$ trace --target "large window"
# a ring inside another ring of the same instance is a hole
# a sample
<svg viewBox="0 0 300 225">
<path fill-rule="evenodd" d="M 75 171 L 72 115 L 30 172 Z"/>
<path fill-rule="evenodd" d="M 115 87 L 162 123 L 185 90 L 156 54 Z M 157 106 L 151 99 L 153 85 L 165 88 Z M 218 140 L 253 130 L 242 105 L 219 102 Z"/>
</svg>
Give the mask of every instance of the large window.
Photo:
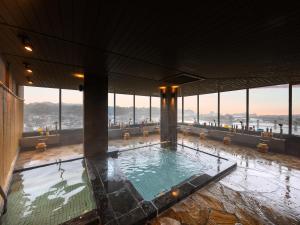
<svg viewBox="0 0 300 225">
<path fill-rule="evenodd" d="M 83 128 L 83 92 L 82 92 L 75 90 L 62 90 L 62 100 L 61 105 L 62 103 L 61 125 L 62 129 L 70 129 Z"/>
<path fill-rule="evenodd" d="M 135 98 L 135 123 L 139 124 L 144 123 L 148 123 L 150 120 L 150 97 L 148 96 L 140 96 L 136 95 Z"/>
<path fill-rule="evenodd" d="M 112 123 L 113 125 L 115 121 L 114 120 L 114 94 L 112 93 L 108 93 L 108 121 L 109 127 Z"/>
<path fill-rule="evenodd" d="M 213 94 L 209 94 L 199 95 L 199 122 L 200 124 L 204 124 L 204 123 L 208 125 L 210 124 L 217 125 L 218 121 L 218 94 L 216 93 L 211 93 Z"/>
<path fill-rule="evenodd" d="M 160 122 L 160 97 L 151 97 L 151 119 L 152 121 L 150 122 L 156 122 L 154 123 Z"/>
<path fill-rule="evenodd" d="M 292 103 L 293 109 L 292 116 L 293 114 L 292 121 L 292 134 L 296 135 L 300 135 L 300 100 L 300 85 L 293 85 L 292 94 L 293 92 L 293 101 Z"/>
<path fill-rule="evenodd" d="M 117 94 L 116 95 L 116 123 L 119 124 L 124 125 L 133 124 L 133 95 Z"/>
<path fill-rule="evenodd" d="M 197 96 L 196 95 L 192 96 L 184 97 L 184 123 L 196 123 L 197 121 Z"/>
<path fill-rule="evenodd" d="M 177 100 L 177 122 L 181 123 L 182 121 L 182 97 L 178 97 Z"/>
<path fill-rule="evenodd" d="M 276 133 L 280 133 L 280 128 L 279 124 L 283 124 L 283 133 L 288 133 L 288 85 L 280 85 L 276 86 L 271 86 L 259 88 L 251 89 L 249 91 L 249 114 L 250 112 L 249 121 L 249 126 L 261 130 L 272 129 L 272 131 Z"/>
<path fill-rule="evenodd" d="M 40 128 L 44 130 L 48 129 L 49 130 L 53 130 L 58 129 L 59 115 L 59 89 L 47 88 L 32 87 L 24 86 L 24 100 L 25 98 L 24 107 L 24 132 L 36 131 Z"/>
<path fill-rule="evenodd" d="M 228 126 L 237 125 L 240 129 L 242 123 L 245 127 L 246 117 L 246 90 L 239 90 L 237 91 L 232 91 L 224 92 L 220 93 L 220 124 L 223 126 Z"/>
</svg>

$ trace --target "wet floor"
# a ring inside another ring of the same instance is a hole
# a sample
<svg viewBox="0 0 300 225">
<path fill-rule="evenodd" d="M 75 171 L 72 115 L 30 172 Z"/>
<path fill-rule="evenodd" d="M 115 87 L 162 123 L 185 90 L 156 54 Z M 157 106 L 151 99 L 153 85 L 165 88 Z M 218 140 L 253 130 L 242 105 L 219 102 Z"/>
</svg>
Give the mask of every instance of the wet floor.
<svg viewBox="0 0 300 225">
<path fill-rule="evenodd" d="M 36 225 L 40 224 L 47 225 L 60 224 L 90 211 L 95 208 L 95 204 L 92 195 L 91 189 L 85 168 L 84 160 L 77 160 L 75 161 L 62 163 L 30 170 L 14 174 L 8 198 L 7 212 L 1 219 L 2 225 L 31 224 Z"/>
<path fill-rule="evenodd" d="M 202 150 L 211 153 L 237 161 L 237 169 L 222 179 L 218 182 L 214 182 L 190 196 L 186 199 L 171 208 L 152 221 L 152 225 L 165 224 L 233 224 L 237 223 L 246 224 L 300 224 L 300 159 L 295 157 L 269 153 L 265 154 L 258 152 L 254 149 L 231 145 L 232 146 L 226 146 L 219 142 L 209 140 L 201 141 L 196 137 L 189 136 L 179 140 L 185 144 Z"/>
<path fill-rule="evenodd" d="M 202 148 L 201 150 L 228 158 L 236 161 L 238 165 L 237 169 L 222 179 L 218 182 L 213 182 L 206 187 L 198 191 L 165 212 L 151 222 L 152 225 L 165 224 L 233 224 L 237 223 L 248 224 L 278 224 L 286 225 L 299 224 L 300 218 L 300 158 L 285 155 L 268 153 L 265 154 L 257 152 L 256 149 L 233 145 L 227 146 L 220 142 L 209 140 L 201 140 L 197 137 L 189 136 L 185 136 L 179 135 L 178 140 L 186 145 Z M 113 140 L 109 141 L 110 149 L 134 147 L 152 143 L 159 141 L 159 135 L 151 135 L 147 138 L 139 137 L 135 137 L 128 140 Z M 80 149 L 83 145 L 77 145 Z M 40 156 L 41 161 L 44 156 Z"/>
</svg>

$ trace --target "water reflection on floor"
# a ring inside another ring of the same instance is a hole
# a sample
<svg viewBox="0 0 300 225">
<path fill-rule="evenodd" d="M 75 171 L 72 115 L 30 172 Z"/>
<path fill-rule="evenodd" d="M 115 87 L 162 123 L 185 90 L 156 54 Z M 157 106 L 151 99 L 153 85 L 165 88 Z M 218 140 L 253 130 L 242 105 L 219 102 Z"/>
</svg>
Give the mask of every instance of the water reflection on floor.
<svg viewBox="0 0 300 225">
<path fill-rule="evenodd" d="M 81 215 L 95 208 L 95 204 L 93 200 L 91 189 L 85 169 L 83 160 L 77 160 L 75 161 L 62 163 L 30 170 L 14 174 L 13 179 L 8 198 L 8 208 L 7 212 L 2 219 L 2 223 L 11 225 L 20 224 L 59 224 Z"/>
<path fill-rule="evenodd" d="M 233 145 L 227 146 L 220 142 L 211 140 L 199 140 L 199 137 L 185 136 L 179 135 L 178 140 L 189 146 L 202 148 L 201 150 L 231 159 L 237 162 L 238 166 L 236 170 L 231 173 L 218 182 L 214 182 L 193 194 L 183 201 L 175 205 L 157 218 L 152 221 L 152 225 L 165 224 L 233 224 L 238 222 L 244 224 L 279 224 L 286 225 L 299 224 L 300 218 L 300 158 L 292 156 L 269 153 L 265 154 L 257 152 L 256 149 Z M 114 149 L 136 147 L 147 144 L 154 143 L 159 141 L 159 135 L 151 135 L 148 137 L 134 137 L 128 140 L 109 140 L 109 148 Z M 44 161 L 52 151 L 50 149 L 39 155 L 39 160 Z M 78 145 L 71 148 L 79 148 L 78 152 L 82 152 L 82 145 Z M 30 163 L 30 156 L 24 160 L 24 163 Z M 64 146 L 65 151 L 69 146 Z"/>
<path fill-rule="evenodd" d="M 152 225 L 165 224 L 233 224 L 237 223 L 248 224 L 299 224 L 300 220 L 300 159 L 295 157 L 269 153 L 265 154 L 259 153 L 254 149 L 238 146 L 225 146 L 219 142 L 210 140 L 200 141 L 198 137 L 187 136 L 179 139 L 180 143 L 193 147 L 198 148 L 206 152 L 215 154 L 236 161 L 238 166 L 237 169 L 219 181 L 210 184 L 168 210 L 157 218 L 152 221 Z"/>
</svg>

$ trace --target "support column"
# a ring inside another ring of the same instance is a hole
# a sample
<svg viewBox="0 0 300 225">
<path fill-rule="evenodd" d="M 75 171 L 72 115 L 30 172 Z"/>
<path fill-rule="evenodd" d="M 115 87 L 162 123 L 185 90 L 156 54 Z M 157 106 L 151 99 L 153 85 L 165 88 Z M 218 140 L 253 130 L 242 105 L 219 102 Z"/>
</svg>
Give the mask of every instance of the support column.
<svg viewBox="0 0 300 225">
<path fill-rule="evenodd" d="M 246 91 L 246 130 L 249 130 L 249 88 L 247 88 Z"/>
<path fill-rule="evenodd" d="M 197 124 L 199 124 L 199 95 L 197 95 Z"/>
<path fill-rule="evenodd" d="M 63 90 L 59 89 L 59 122 L 58 120 L 59 127 L 59 131 L 63 130 L 62 129 L 62 91 Z"/>
<path fill-rule="evenodd" d="M 133 124 L 136 124 L 136 117 L 135 104 L 135 93 L 133 96 Z"/>
<path fill-rule="evenodd" d="M 161 141 L 170 141 L 172 145 L 176 145 L 177 143 L 177 95 L 178 91 L 177 87 L 172 87 L 168 86 L 168 87 L 161 88 L 161 114 L 160 131 Z"/>
<path fill-rule="evenodd" d="M 148 100 L 150 101 L 149 104 L 149 110 L 150 108 L 149 117 L 149 122 L 152 122 L 152 96 L 149 96 L 150 99 Z"/>
<path fill-rule="evenodd" d="M 218 91 L 218 122 L 217 120 L 218 124 L 218 127 L 220 127 L 220 91 Z"/>
<path fill-rule="evenodd" d="M 116 94 L 114 91 L 114 107 L 113 105 L 114 109 L 114 115 L 113 116 L 114 120 L 114 124 L 116 124 Z"/>
<path fill-rule="evenodd" d="M 94 72 L 86 72 L 84 80 L 84 154 L 86 158 L 93 157 L 98 157 L 105 156 L 107 152 L 108 146 L 108 82 L 107 73 L 103 70 L 97 70 Z"/>
<path fill-rule="evenodd" d="M 292 117 L 293 115 L 292 116 L 293 111 L 292 113 L 293 109 L 292 92 L 292 84 L 289 84 L 289 115 L 288 115 L 289 135 L 292 135 Z"/>
</svg>

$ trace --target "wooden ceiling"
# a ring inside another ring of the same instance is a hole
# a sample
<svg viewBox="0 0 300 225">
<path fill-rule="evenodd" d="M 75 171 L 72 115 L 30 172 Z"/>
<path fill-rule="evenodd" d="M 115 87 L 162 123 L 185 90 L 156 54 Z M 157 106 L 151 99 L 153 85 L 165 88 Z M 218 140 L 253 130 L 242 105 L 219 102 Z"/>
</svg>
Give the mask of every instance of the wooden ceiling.
<svg viewBox="0 0 300 225">
<path fill-rule="evenodd" d="M 142 0 L 138 3 L 91 0 L 87 1 L 81 0 L 53 0 L 49 1 L 37 0 L 0 0 L 0 53 L 10 64 L 10 68 L 21 86 L 26 83 L 23 61 L 31 64 L 33 71 L 32 79 L 36 86 L 77 89 L 82 80 L 72 77 L 73 73 L 86 71 L 95 64 L 104 62 L 109 80 L 109 90 L 124 93 L 148 94 L 157 95 L 159 86 L 165 83 L 164 79 L 181 74 L 191 74 L 205 79 L 181 85 L 181 93 L 187 95 L 231 90 L 292 82 L 297 84 L 300 80 L 300 5 L 273 1 L 212 1 L 196 5 L 182 1 L 178 3 L 175 1 L 156 4 L 155 2 L 147 3 Z M 22 34 L 29 37 L 33 47 L 33 53 L 26 52 L 18 35 Z"/>
</svg>

